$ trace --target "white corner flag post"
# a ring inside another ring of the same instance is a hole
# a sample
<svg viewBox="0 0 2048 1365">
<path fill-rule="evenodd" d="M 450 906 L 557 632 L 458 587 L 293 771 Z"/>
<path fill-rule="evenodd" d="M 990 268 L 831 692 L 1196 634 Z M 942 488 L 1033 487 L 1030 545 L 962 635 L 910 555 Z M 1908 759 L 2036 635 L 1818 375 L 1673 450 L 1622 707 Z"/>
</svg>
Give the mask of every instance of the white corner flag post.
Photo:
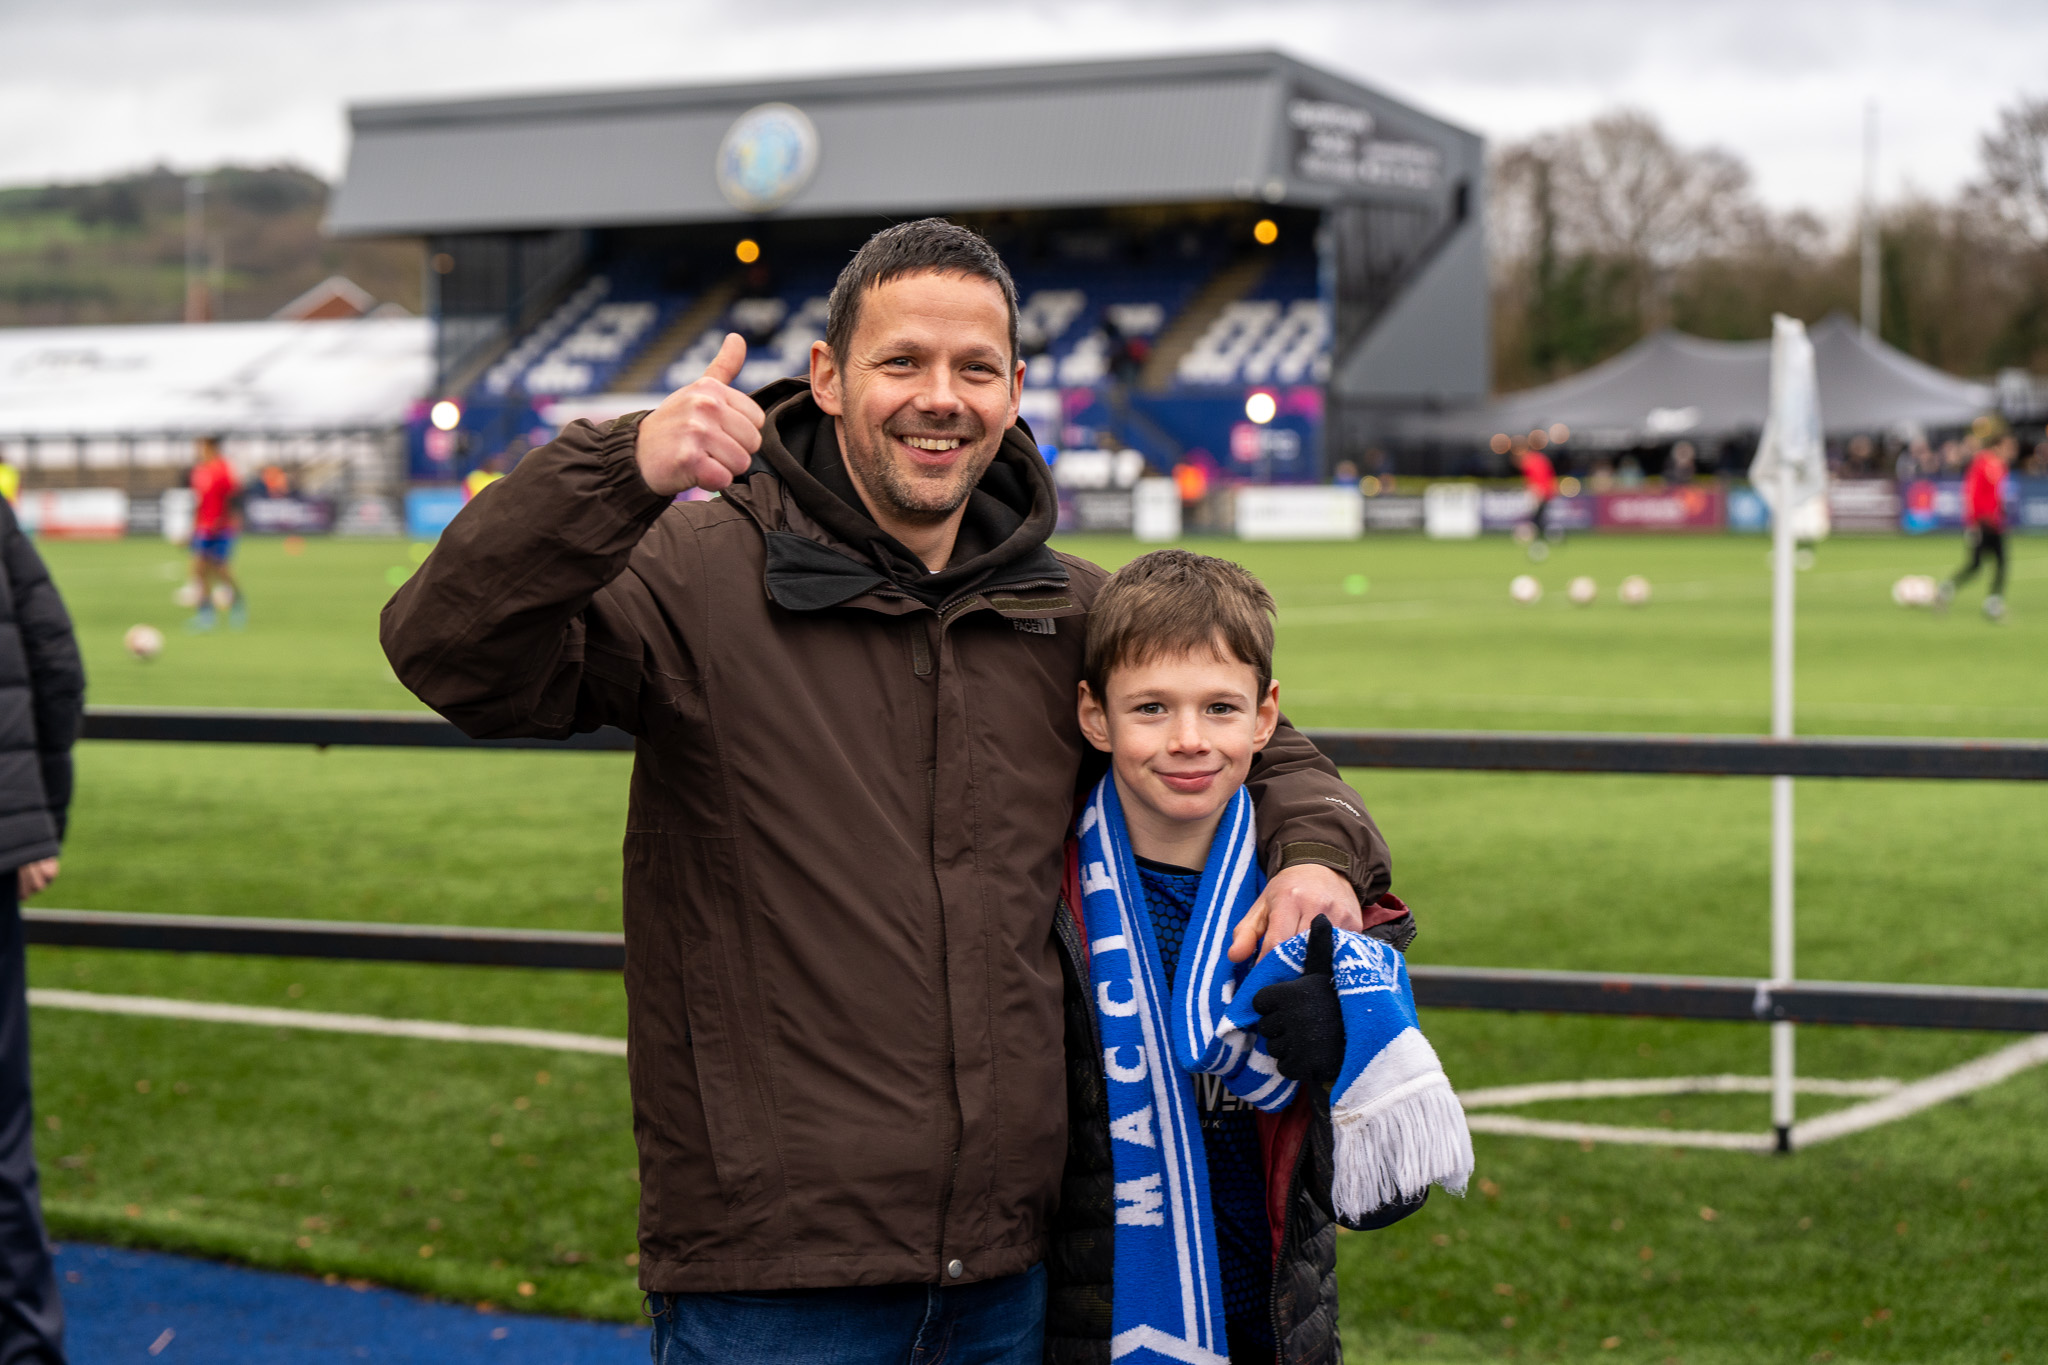
<svg viewBox="0 0 2048 1365">
<path fill-rule="evenodd" d="M 1789 740 L 1793 734 L 1793 622 L 1796 544 L 1794 523 L 1797 510 L 1825 492 L 1827 478 L 1812 345 L 1800 320 L 1775 315 L 1771 363 L 1769 415 L 1750 474 L 1753 487 L 1772 509 L 1773 545 L 1772 738 Z M 1794 981 L 1793 788 L 1791 776 L 1778 775 L 1772 783 L 1771 924 L 1773 985 Z M 1794 1025 L 1788 1022 L 1772 1023 L 1772 1120 L 1779 1152 L 1790 1152 L 1794 1116 Z"/>
</svg>

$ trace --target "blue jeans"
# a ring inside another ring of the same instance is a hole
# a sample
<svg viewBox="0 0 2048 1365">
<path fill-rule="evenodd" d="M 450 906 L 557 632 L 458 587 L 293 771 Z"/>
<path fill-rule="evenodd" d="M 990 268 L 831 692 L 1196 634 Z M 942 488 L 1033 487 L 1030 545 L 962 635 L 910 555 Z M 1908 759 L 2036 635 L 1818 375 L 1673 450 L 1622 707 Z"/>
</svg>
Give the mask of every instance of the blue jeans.
<svg viewBox="0 0 2048 1365">
<path fill-rule="evenodd" d="M 903 1285 L 746 1293 L 649 1294 L 648 1311 L 653 1314 L 651 1354 L 654 1365 L 935 1365 L 1039 1365 L 1043 1351 L 1046 1281 L 1043 1265 L 1021 1274 L 961 1286 Z"/>
</svg>

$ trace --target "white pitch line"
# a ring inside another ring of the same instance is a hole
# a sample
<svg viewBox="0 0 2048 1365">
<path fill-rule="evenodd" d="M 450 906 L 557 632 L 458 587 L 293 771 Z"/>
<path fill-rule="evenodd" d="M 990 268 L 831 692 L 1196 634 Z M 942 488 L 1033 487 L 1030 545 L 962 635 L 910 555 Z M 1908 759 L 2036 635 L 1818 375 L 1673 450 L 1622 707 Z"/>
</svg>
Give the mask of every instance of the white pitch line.
<svg viewBox="0 0 2048 1365">
<path fill-rule="evenodd" d="M 1894 1122 L 1954 1098 L 1989 1087 L 2048 1061 L 2048 1034 L 2040 1034 L 1942 1072 L 1906 1084 L 1884 1078 L 1850 1081 L 1809 1078 L 1798 1081 L 1801 1092 L 1838 1095 L 1878 1095 L 1875 1099 L 1793 1126 L 1790 1139 L 1793 1148 L 1807 1147 Z M 1602 1125 L 1530 1119 L 1506 1114 L 1468 1114 L 1468 1127 L 1475 1132 L 1583 1142 L 1774 1151 L 1775 1135 Z M 1556 1100 L 1693 1093 L 1769 1093 L 1768 1077 L 1723 1076 L 1553 1082 L 1478 1090 L 1459 1096 L 1467 1109 L 1506 1106 Z"/>
<path fill-rule="evenodd" d="M 1479 1114 L 1468 1116 L 1468 1128 L 1474 1132 L 1536 1137 L 1583 1142 L 1712 1148 L 1733 1150 L 1770 1151 L 1776 1142 L 1772 1134 L 1627 1127 L 1528 1119 L 1504 1114 Z"/>
<path fill-rule="evenodd" d="M 28 995 L 30 1006 L 109 1014 L 477 1044 L 491 1044 L 624 1057 L 628 1051 L 625 1039 L 535 1029 L 473 1026 L 443 1021 L 408 1019 L 248 1006 L 142 996 L 112 995 L 57 989 L 30 989 Z"/>
<path fill-rule="evenodd" d="M 1689 1077 L 1627 1078 L 1548 1082 L 1480 1089 L 1459 1093 L 1458 1098 L 1467 1111 L 1477 1108 L 1502 1108 L 1555 1101 L 1693 1094 L 1770 1094 L 1770 1077 L 1727 1074 Z M 1866 1097 L 1888 1095 L 1900 1089 L 1903 1082 L 1889 1078 L 1845 1080 L 1799 1077 L 1796 1088 L 1801 1092 L 1820 1095 Z"/>
<path fill-rule="evenodd" d="M 1832 1140 L 1898 1120 L 1954 1098 L 1994 1085 L 2033 1067 L 2048 1063 L 2048 1033 L 2034 1036 L 1954 1068 L 1905 1085 L 1890 1095 L 1794 1125 L 1790 1139 L 1795 1148 Z"/>
</svg>

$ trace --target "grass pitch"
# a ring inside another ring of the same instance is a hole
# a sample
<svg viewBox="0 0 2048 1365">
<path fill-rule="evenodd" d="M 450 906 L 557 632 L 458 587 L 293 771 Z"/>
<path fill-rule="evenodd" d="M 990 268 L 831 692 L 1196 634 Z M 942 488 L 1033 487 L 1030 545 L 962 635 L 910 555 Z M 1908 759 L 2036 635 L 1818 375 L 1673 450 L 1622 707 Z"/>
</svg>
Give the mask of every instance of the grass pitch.
<svg viewBox="0 0 2048 1365">
<path fill-rule="evenodd" d="M 2048 1079 L 2037 1073 L 1892 1126 L 1783 1159 L 1480 1136 L 1476 1189 L 1385 1232 L 1341 1239 L 1346 1343 L 1369 1358 L 1695 1361 L 2028 1359 L 2048 1354 L 2048 1259 L 2037 1243 L 2048 1199 Z M 623 1067 L 608 1058 L 42 1011 L 34 1019 L 45 1196 L 58 1234 L 130 1240 L 504 1304 L 630 1318 L 635 1191 Z M 63 879 L 43 902 L 76 907 L 616 929 L 626 756 L 87 744 Z M 1577 540 L 1534 569 L 1506 540 L 1284 546 L 1195 543 L 1260 572 L 1280 599 L 1282 703 L 1302 725 L 1757 731 L 1768 721 L 1769 572 L 1760 540 L 1712 538 Z M 1356 772 L 1423 925 L 1417 962 L 1760 974 L 1767 964 L 1767 784 L 1736 780 Z M 2037 890 L 2048 878 L 2041 792 L 2015 784 L 1803 783 L 1799 785 L 1800 963 L 1805 976 L 2042 986 Z M 415 708 L 376 648 L 376 612 L 415 557 L 399 543 L 250 541 L 240 562 L 254 605 L 249 631 L 187 635 L 169 598 L 183 572 L 175 550 L 146 543 L 44 546 L 78 622 L 97 703 Z M 2019 541 L 2011 619 L 1995 628 L 1975 617 L 1973 594 L 1945 619 L 1891 605 L 1894 577 L 1952 568 L 1953 541 L 1831 541 L 1800 580 L 1800 729 L 1825 733 L 2048 736 L 2048 569 Z M 619 982 L 583 974 L 35 950 L 33 985 L 622 1035 Z M 1428 1026 L 1458 1084 L 1768 1069 L 1765 1034 L 1751 1027 L 1436 1012 Z M 1799 1040 L 1806 1075 L 1912 1077 L 1965 1060 L 2003 1040 L 1946 1034 L 1805 1029 Z M 1763 1129 L 1763 1097 L 1701 1096 L 1552 1106 L 1531 1112 L 1592 1121 Z M 148 620 L 171 638 L 150 665 L 120 652 L 121 631 Z M 1068 547 L 1110 565 L 1138 551 L 1130 541 L 1084 540 Z M 1612 590 L 1630 572 L 1652 580 L 1650 606 L 1622 608 Z M 1505 588 L 1523 570 L 1544 581 L 1544 601 L 1518 608 Z M 1593 607 L 1570 607 L 1563 585 L 1583 573 L 1602 586 Z"/>
</svg>

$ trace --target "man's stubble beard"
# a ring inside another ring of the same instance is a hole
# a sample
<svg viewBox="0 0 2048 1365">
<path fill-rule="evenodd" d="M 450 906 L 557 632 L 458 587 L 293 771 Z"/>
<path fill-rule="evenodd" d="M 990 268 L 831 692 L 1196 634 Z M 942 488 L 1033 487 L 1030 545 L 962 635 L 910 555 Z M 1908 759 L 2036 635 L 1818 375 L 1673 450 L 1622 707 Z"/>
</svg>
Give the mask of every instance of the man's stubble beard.
<svg viewBox="0 0 2048 1365">
<path fill-rule="evenodd" d="M 875 435 L 855 430 L 842 418 L 839 424 L 842 451 L 854 481 L 862 492 L 902 521 L 928 525 L 944 521 L 965 502 L 995 458 L 1000 442 L 991 443 L 985 454 L 964 457 L 944 478 L 921 477 L 910 473 L 881 444 L 893 439 L 885 432 Z M 966 433 L 946 433 L 960 436 L 964 444 L 973 444 Z M 986 441 L 985 431 L 975 436 Z"/>
</svg>

